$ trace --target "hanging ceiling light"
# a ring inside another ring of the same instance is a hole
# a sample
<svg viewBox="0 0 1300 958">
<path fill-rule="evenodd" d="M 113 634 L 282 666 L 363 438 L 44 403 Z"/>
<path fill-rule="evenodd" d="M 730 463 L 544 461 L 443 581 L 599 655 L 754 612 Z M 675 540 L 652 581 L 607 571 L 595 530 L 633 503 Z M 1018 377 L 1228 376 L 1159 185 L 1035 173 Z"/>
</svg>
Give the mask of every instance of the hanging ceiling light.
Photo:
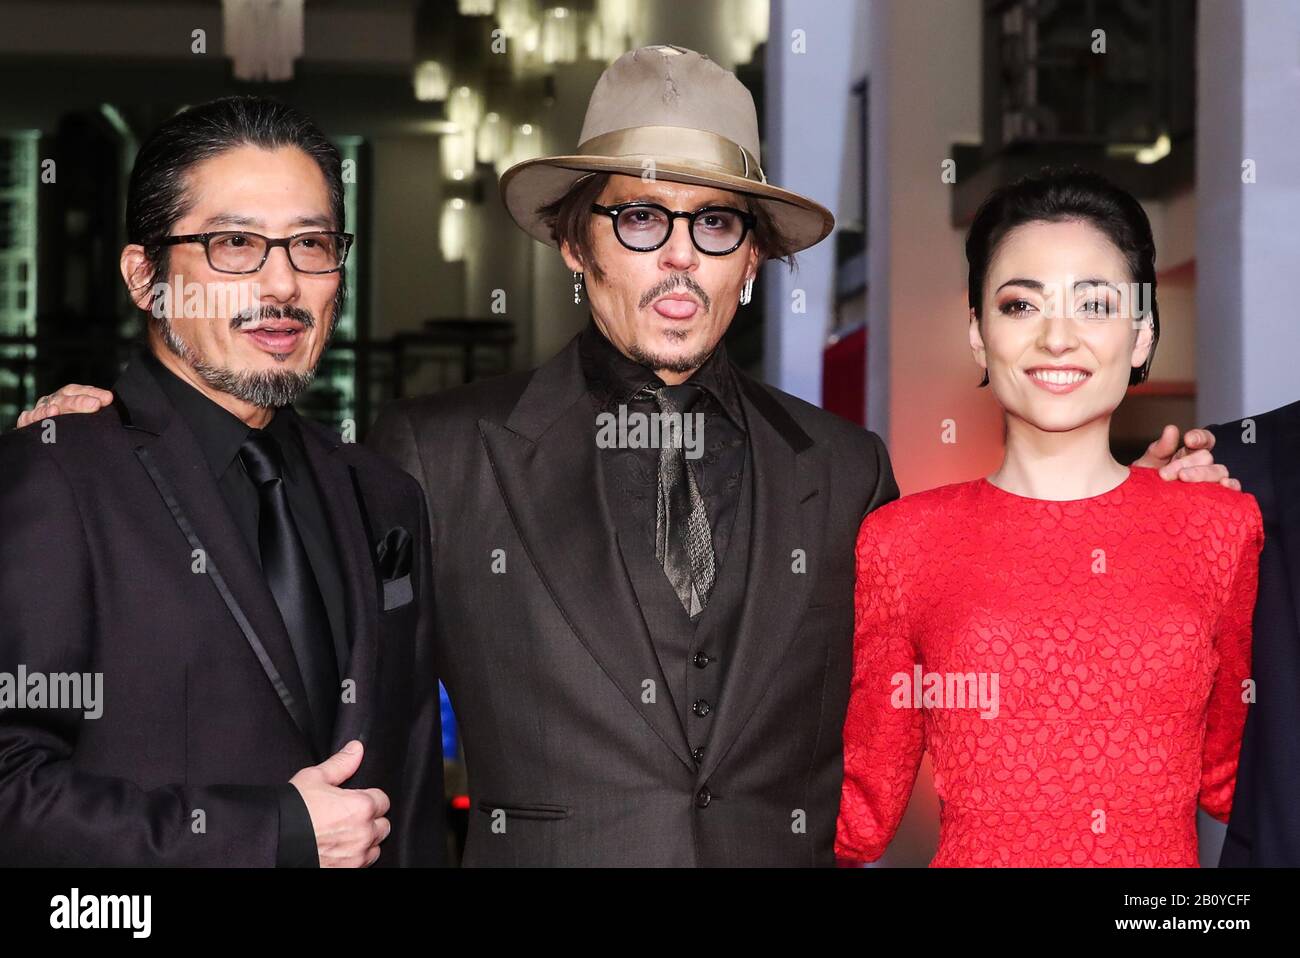
<svg viewBox="0 0 1300 958">
<path fill-rule="evenodd" d="M 232 60 L 235 79 L 246 81 L 286 81 L 292 79 L 294 61 L 304 54 L 304 0 L 222 0 L 222 23 L 224 51 Z"/>
<path fill-rule="evenodd" d="M 497 112 L 489 112 L 484 117 L 477 130 L 476 145 L 476 158 L 480 163 L 495 164 L 509 147 L 509 127 Z"/>
<path fill-rule="evenodd" d="M 638 12 L 634 0 L 598 0 L 594 12 L 587 18 L 584 39 L 588 58 L 603 61 L 613 61 L 636 45 L 632 36 L 636 32 L 635 19 Z"/>
<path fill-rule="evenodd" d="M 563 6 L 549 8 L 544 12 L 541 24 L 540 42 L 543 62 L 548 64 L 571 63 L 577 61 L 578 47 L 578 19 L 572 10 Z"/>
<path fill-rule="evenodd" d="M 468 226 L 467 222 L 468 214 L 466 201 L 461 198 L 453 198 L 445 201 L 441 212 L 439 233 L 440 249 L 443 259 L 448 262 L 460 262 L 464 257 Z"/>
<path fill-rule="evenodd" d="M 746 63 L 750 61 L 758 45 L 766 41 L 769 30 L 769 0 L 728 0 L 727 22 L 734 25 L 731 34 L 731 52 L 736 63 Z"/>
<path fill-rule="evenodd" d="M 445 176 L 452 180 L 458 181 L 466 179 L 473 171 L 475 158 L 475 144 L 472 132 L 459 130 L 444 134 L 440 141 L 442 168 Z"/>
<path fill-rule="evenodd" d="M 472 16 L 490 15 L 493 13 L 495 4 L 493 0 L 458 0 L 457 7 L 459 15 Z"/>
<path fill-rule="evenodd" d="M 482 118 L 483 107 L 481 94 L 469 87 L 462 85 L 451 91 L 447 104 L 447 118 L 462 130 L 473 132 Z"/>
<path fill-rule="evenodd" d="M 514 39 L 519 38 L 531 28 L 537 25 L 539 18 L 537 0 L 500 0 L 497 12 L 497 19 L 500 27 L 507 37 Z"/>
<path fill-rule="evenodd" d="M 612 62 L 634 46 L 627 36 L 609 27 L 596 17 L 591 17 L 587 21 L 584 33 L 584 40 L 587 58 L 596 61 Z"/>
<path fill-rule="evenodd" d="M 495 163 L 495 168 L 498 176 L 515 163 L 541 155 L 542 150 L 541 129 L 537 124 L 526 123 L 516 126 L 510 131 L 508 148 L 505 149 Z"/>
<path fill-rule="evenodd" d="M 633 26 L 635 0 L 598 0 L 596 13 L 597 17 L 606 29 L 616 34 L 625 36 L 631 33 Z"/>
<path fill-rule="evenodd" d="M 449 87 L 449 77 L 446 68 L 438 61 L 428 60 L 417 64 L 413 74 L 413 82 L 416 99 L 425 102 L 447 100 Z"/>
<path fill-rule="evenodd" d="M 541 36 L 541 17 L 537 0 L 499 0 L 497 7 L 497 21 L 502 33 L 507 37 L 510 65 L 512 77 L 517 80 L 541 71 L 544 67 L 540 56 Z"/>
<path fill-rule="evenodd" d="M 541 156 L 541 127 L 531 123 L 524 123 L 515 128 L 512 145 L 521 160 Z"/>
</svg>

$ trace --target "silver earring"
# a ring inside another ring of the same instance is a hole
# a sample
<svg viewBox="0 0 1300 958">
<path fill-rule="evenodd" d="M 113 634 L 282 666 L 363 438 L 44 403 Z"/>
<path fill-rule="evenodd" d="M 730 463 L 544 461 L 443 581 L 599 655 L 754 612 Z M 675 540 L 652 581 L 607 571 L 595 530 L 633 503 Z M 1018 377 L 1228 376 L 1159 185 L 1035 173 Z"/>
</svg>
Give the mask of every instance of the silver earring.
<svg viewBox="0 0 1300 958">
<path fill-rule="evenodd" d="M 573 271 L 574 285 L 574 304 L 581 304 L 582 300 L 581 296 L 583 276 L 582 272 Z"/>
<path fill-rule="evenodd" d="M 754 280 L 751 276 L 745 283 L 741 292 L 739 301 L 740 305 L 746 305 L 750 303 L 752 296 L 752 289 Z"/>
</svg>

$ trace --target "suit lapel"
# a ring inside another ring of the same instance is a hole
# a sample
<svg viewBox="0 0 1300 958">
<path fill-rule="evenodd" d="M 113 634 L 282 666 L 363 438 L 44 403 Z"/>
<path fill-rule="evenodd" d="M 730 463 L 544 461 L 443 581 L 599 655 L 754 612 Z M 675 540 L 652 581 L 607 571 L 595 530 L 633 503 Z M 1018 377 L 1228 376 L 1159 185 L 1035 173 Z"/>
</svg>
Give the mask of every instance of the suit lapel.
<svg viewBox="0 0 1300 958">
<path fill-rule="evenodd" d="M 346 622 L 352 645 L 349 664 L 342 672 L 343 679 L 355 681 L 356 700 L 340 708 L 334 732 L 333 748 L 355 738 L 364 742 L 373 717 L 373 709 L 380 696 L 376 687 L 379 653 L 379 595 L 382 585 L 372 558 L 373 543 L 382 531 L 370 529 L 355 468 L 342 459 L 341 441 L 327 430 L 305 421 L 293 414 L 300 423 L 309 462 L 319 485 L 326 514 L 332 530 L 346 592 Z"/>
<path fill-rule="evenodd" d="M 256 656 L 274 690 L 314 753 L 312 726 L 304 688 L 288 638 L 271 593 L 257 563 L 240 534 L 195 439 L 169 403 L 147 369 L 137 360 L 127 366 L 114 388 L 122 424 L 131 434 L 134 452 L 193 550 L 202 550 L 207 575 Z"/>
<path fill-rule="evenodd" d="M 737 371 L 753 461 L 753 499 L 748 576 L 738 632 L 720 699 L 719 717 L 697 779 L 704 782 L 714 772 L 769 687 L 776 681 L 778 666 L 793 640 L 806 607 L 819 564 L 826 497 L 819 494 L 822 460 L 810 437 L 763 388 Z M 798 551 L 805 557 L 806 570 L 795 573 Z"/>
<path fill-rule="evenodd" d="M 536 570 L 576 635 L 640 715 L 688 768 L 694 768 L 687 742 L 624 565 L 616 528 L 606 504 L 596 446 L 594 413 L 580 369 L 576 339 L 556 357 L 537 370 L 505 425 L 481 418 L 478 427 L 514 525 Z M 647 679 L 657 691 L 652 704 L 643 700 Z"/>
</svg>

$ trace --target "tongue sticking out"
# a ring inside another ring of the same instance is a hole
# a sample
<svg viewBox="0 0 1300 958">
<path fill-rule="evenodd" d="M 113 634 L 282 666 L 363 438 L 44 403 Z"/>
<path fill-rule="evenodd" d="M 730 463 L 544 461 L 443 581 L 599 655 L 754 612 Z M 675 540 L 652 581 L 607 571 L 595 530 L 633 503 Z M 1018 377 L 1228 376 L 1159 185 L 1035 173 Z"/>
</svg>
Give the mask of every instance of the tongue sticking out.
<svg viewBox="0 0 1300 958">
<path fill-rule="evenodd" d="M 692 317 L 699 308 L 695 302 L 687 300 L 661 299 L 654 304 L 655 311 L 666 318 L 677 319 L 686 319 Z"/>
</svg>

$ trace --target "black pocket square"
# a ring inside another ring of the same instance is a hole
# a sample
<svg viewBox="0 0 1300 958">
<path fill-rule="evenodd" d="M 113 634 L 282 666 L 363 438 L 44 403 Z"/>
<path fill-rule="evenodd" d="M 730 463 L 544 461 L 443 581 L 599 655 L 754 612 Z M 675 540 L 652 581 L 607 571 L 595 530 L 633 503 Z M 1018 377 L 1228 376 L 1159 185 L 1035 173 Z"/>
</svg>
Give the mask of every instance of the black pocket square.
<svg viewBox="0 0 1300 958">
<path fill-rule="evenodd" d="M 413 550 L 412 537 L 404 527 L 398 526 L 390 529 L 375 548 L 376 561 L 382 577 L 385 581 L 398 579 L 409 574 L 411 570 Z"/>
</svg>

